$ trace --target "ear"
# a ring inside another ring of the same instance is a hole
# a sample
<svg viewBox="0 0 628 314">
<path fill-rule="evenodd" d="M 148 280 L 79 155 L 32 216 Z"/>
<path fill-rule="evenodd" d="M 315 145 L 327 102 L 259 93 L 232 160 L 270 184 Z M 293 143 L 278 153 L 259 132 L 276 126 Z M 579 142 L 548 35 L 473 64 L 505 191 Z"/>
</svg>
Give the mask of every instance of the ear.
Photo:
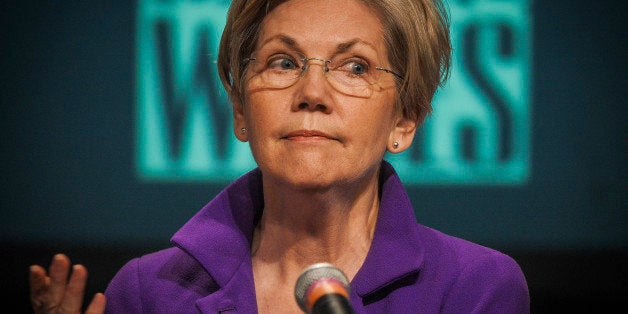
<svg viewBox="0 0 628 314">
<path fill-rule="evenodd" d="M 242 142 L 248 142 L 248 132 L 246 118 L 244 112 L 244 107 L 242 103 L 234 98 L 232 101 L 232 105 L 234 121 L 233 125 L 236 138 Z"/>
<path fill-rule="evenodd" d="M 389 137 L 387 145 L 387 150 L 391 153 L 400 153 L 406 150 L 412 143 L 418 125 L 417 121 L 412 120 L 404 117 L 400 117 L 397 121 L 395 126 L 391 132 Z"/>
</svg>

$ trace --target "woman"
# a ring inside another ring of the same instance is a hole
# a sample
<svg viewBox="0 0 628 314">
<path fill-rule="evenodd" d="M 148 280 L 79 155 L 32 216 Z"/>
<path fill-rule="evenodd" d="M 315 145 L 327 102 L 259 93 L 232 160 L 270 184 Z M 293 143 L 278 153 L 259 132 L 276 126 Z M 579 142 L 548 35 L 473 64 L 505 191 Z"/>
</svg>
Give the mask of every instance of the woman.
<svg viewBox="0 0 628 314">
<path fill-rule="evenodd" d="M 305 267 L 325 261 L 338 266 L 351 281 L 350 303 L 356 312 L 385 313 L 443 312 L 454 313 L 481 312 L 529 313 L 529 296 L 524 276 L 514 260 L 499 252 L 417 225 L 411 203 L 393 167 L 383 160 L 385 152 L 400 153 L 410 146 L 416 130 L 430 110 L 433 94 L 448 72 L 450 49 L 447 21 L 441 2 L 434 0 L 324 0 L 254 1 L 233 0 L 221 42 L 218 64 L 221 77 L 233 103 L 235 136 L 248 144 L 259 167 L 229 185 L 172 237 L 173 247 L 131 260 L 117 273 L 106 290 L 107 313 L 161 312 L 170 313 L 194 312 L 293 313 L 301 312 L 294 299 L 294 282 Z M 41 284 L 46 272 L 36 265 L 32 270 L 33 304 L 51 308 L 67 301 L 76 308 L 85 278 L 85 268 L 77 266 L 64 297 L 49 298 L 50 291 L 64 290 L 65 280 L 50 286 Z M 50 273 L 67 272 L 70 260 L 60 255 Z M 105 302 L 102 295 L 96 296 L 89 310 L 101 311 Z"/>
</svg>

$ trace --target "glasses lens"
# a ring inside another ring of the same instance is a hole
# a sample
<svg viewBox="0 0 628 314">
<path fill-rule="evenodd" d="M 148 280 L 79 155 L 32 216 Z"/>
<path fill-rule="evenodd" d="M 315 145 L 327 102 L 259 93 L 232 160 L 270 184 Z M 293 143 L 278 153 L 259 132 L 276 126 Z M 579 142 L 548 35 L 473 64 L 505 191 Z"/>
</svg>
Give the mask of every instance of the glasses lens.
<svg viewBox="0 0 628 314">
<path fill-rule="evenodd" d="M 347 58 L 338 58 L 338 61 L 329 61 L 318 58 L 303 58 L 298 55 L 284 52 L 278 52 L 271 50 L 261 50 L 254 54 L 253 58 L 248 59 L 249 65 L 253 72 L 253 76 L 258 78 L 263 87 L 280 89 L 290 87 L 314 65 L 320 65 L 330 84 L 338 91 L 344 94 L 360 97 L 370 97 L 383 72 L 362 59 L 353 57 Z"/>
<path fill-rule="evenodd" d="M 299 62 L 299 59 L 287 53 L 277 53 L 273 51 L 266 51 L 262 50 L 255 54 L 252 58 L 248 59 L 249 66 L 253 72 L 253 77 L 258 77 L 264 87 L 273 88 L 286 88 L 294 84 L 301 74 L 302 72 L 302 67 Z"/>
</svg>

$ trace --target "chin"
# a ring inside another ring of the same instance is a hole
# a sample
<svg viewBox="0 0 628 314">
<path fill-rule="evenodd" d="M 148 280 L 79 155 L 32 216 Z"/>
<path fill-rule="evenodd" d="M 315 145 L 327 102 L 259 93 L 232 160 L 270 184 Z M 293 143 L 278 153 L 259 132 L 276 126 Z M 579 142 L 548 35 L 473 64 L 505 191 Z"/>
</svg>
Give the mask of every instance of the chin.
<svg viewBox="0 0 628 314">
<path fill-rule="evenodd" d="M 326 190 L 338 183 L 338 180 L 334 180 L 326 179 L 320 177 L 311 177 L 301 176 L 290 183 L 296 188 L 303 190 Z"/>
<path fill-rule="evenodd" d="M 330 179 L 330 173 L 325 171 L 319 172 L 311 172 L 304 169 L 300 169 L 297 173 L 285 174 L 284 177 L 286 182 L 296 187 L 311 189 L 316 188 L 325 188 L 332 184 L 335 180 Z"/>
<path fill-rule="evenodd" d="M 325 190 L 329 188 L 339 181 L 342 181 L 337 174 L 330 173 L 329 169 L 325 167 L 317 167 L 313 168 L 300 166 L 298 167 L 283 166 L 279 165 L 276 167 L 270 167 L 266 169 L 260 167 L 264 176 L 271 182 L 276 182 L 280 185 L 284 185 L 290 188 L 306 191 L 307 190 Z"/>
</svg>

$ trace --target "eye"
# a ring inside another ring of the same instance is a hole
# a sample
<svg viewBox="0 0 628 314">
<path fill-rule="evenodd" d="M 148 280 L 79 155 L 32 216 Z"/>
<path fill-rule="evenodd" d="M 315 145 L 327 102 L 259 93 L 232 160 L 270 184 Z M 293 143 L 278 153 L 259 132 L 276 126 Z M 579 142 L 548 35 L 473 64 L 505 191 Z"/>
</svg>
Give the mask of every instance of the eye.
<svg viewBox="0 0 628 314">
<path fill-rule="evenodd" d="M 358 75 L 362 75 L 365 74 L 368 68 L 365 64 L 360 63 L 356 62 L 353 62 L 349 65 L 351 66 L 352 74 Z"/>
<path fill-rule="evenodd" d="M 337 69 L 338 70 L 343 71 L 350 75 L 359 76 L 363 76 L 368 73 L 369 67 L 368 65 L 365 61 L 352 59 L 353 60 L 347 60 L 343 61 Z"/>
<path fill-rule="evenodd" d="M 291 70 L 295 69 L 299 67 L 295 60 L 289 56 L 283 55 L 281 56 L 276 56 L 269 59 L 267 63 L 267 67 L 271 69 L 278 70 Z"/>
</svg>

